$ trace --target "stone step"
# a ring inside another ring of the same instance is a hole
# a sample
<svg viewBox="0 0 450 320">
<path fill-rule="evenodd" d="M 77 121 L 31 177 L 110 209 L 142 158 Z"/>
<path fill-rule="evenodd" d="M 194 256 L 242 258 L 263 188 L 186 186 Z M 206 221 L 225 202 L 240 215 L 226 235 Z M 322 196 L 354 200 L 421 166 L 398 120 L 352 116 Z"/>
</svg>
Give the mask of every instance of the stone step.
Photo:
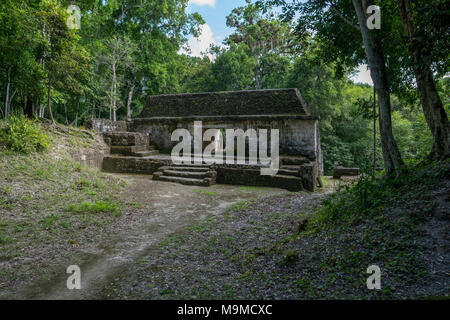
<svg viewBox="0 0 450 320">
<path fill-rule="evenodd" d="M 136 157 L 145 157 L 159 154 L 159 150 L 149 149 L 148 148 L 141 146 L 111 146 L 111 151 L 110 149 L 111 154 L 116 155 L 120 155 Z"/>
<path fill-rule="evenodd" d="M 296 170 L 280 168 L 277 173 L 278 175 L 293 176 L 299 176 L 298 168 L 297 170 Z"/>
<path fill-rule="evenodd" d="M 200 172 L 207 172 L 211 169 L 208 167 L 194 167 L 176 166 L 172 165 L 168 167 L 165 167 L 165 169 L 175 171 L 183 171 Z"/>
<path fill-rule="evenodd" d="M 152 149 L 150 150 L 142 151 L 134 153 L 134 156 L 139 157 L 146 157 L 160 154 L 158 150 L 152 150 Z"/>
<path fill-rule="evenodd" d="M 283 188 L 287 189 L 289 191 L 293 192 L 302 191 L 304 188 L 303 184 L 303 180 L 299 177 L 288 175 L 276 174 L 278 175 L 272 176 L 269 178 L 273 180 L 275 186 L 276 185 L 283 186 Z"/>
<path fill-rule="evenodd" d="M 197 168 L 207 168 L 207 169 L 211 168 L 211 165 L 205 164 L 197 164 L 187 163 L 177 164 L 173 163 L 172 162 L 171 167 L 180 167 Z"/>
<path fill-rule="evenodd" d="M 311 162 L 310 161 L 308 158 L 299 156 L 282 156 L 281 159 L 281 165 L 298 165 L 296 166 L 304 164 Z"/>
<path fill-rule="evenodd" d="M 110 149 L 111 154 L 118 154 L 128 156 L 134 156 L 132 155 L 138 152 L 145 151 L 145 148 L 144 148 L 140 146 L 111 146 L 111 151 Z"/>
<path fill-rule="evenodd" d="M 293 170 L 298 171 L 300 166 L 298 165 L 282 165 L 281 164 L 280 169 L 291 170 Z"/>
<path fill-rule="evenodd" d="M 153 176 L 153 180 L 157 180 L 169 182 L 179 183 L 185 185 L 205 186 L 209 186 L 215 183 L 216 182 L 212 179 L 206 178 L 202 179 L 198 179 L 179 177 L 160 175 L 155 173 Z"/>
<path fill-rule="evenodd" d="M 187 178 L 201 179 L 206 178 L 211 178 L 214 176 L 214 172 L 209 171 L 205 172 L 198 172 L 186 171 L 168 170 L 164 170 L 163 172 L 164 176 L 182 177 Z"/>
</svg>

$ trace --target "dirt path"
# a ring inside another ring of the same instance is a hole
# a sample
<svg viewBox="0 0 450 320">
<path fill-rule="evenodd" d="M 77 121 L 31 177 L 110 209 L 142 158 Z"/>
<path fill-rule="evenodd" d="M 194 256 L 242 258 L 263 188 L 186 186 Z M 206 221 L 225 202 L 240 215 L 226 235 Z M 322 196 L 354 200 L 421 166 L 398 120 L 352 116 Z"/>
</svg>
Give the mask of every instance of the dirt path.
<svg viewBox="0 0 450 320">
<path fill-rule="evenodd" d="M 61 270 L 61 275 L 56 279 L 50 279 L 25 290 L 20 296 L 33 299 L 92 299 L 96 297 L 100 289 L 109 281 L 115 279 L 120 272 L 137 263 L 139 259 L 146 255 L 157 245 L 168 236 L 178 232 L 187 226 L 196 224 L 212 216 L 219 215 L 230 205 L 239 201 L 248 200 L 267 195 L 287 193 L 283 190 L 271 188 L 251 188 L 223 185 L 216 185 L 208 188 L 204 187 L 187 186 L 150 180 L 147 176 L 120 175 L 130 183 L 123 195 L 128 201 L 149 204 L 153 209 L 152 213 L 142 218 L 137 226 L 125 232 L 112 236 L 103 243 L 99 243 L 96 252 L 91 252 L 88 258 L 70 263 L 81 267 L 81 290 L 67 290 L 66 281 L 69 275 L 65 273 L 65 268 Z"/>
</svg>

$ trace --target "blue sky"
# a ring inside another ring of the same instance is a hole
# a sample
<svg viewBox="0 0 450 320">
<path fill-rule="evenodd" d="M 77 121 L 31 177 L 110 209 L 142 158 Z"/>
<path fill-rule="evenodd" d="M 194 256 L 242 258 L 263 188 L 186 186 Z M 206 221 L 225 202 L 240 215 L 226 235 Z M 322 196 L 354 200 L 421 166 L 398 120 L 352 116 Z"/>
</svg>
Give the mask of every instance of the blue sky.
<svg viewBox="0 0 450 320">
<path fill-rule="evenodd" d="M 226 26 L 226 16 L 230 14 L 233 9 L 246 4 L 246 0 L 189 0 L 188 12 L 199 12 L 205 21 L 205 25 L 202 26 L 202 33 L 199 38 L 191 38 L 188 44 L 191 50 L 191 55 L 199 56 L 209 48 L 210 44 L 220 45 L 225 38 L 234 31 Z M 355 81 L 372 84 L 372 82 L 366 66 L 360 66 L 358 75 L 352 79 Z"/>
<path fill-rule="evenodd" d="M 234 31 L 226 26 L 226 16 L 230 14 L 233 9 L 240 6 L 244 6 L 246 4 L 245 0 L 191 0 L 189 4 L 188 10 L 191 12 L 197 12 L 201 14 L 205 21 L 211 28 L 213 32 L 215 39 L 222 42 L 225 37 Z"/>
</svg>

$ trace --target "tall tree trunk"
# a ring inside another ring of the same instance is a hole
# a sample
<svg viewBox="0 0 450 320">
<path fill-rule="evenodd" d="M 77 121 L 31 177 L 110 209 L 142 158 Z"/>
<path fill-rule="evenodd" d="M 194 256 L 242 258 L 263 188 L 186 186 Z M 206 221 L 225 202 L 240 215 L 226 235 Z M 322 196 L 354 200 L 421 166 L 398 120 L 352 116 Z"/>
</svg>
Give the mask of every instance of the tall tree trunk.
<svg viewBox="0 0 450 320">
<path fill-rule="evenodd" d="M 404 166 L 397 144 L 392 133 L 391 110 L 390 93 L 384 57 L 380 40 L 374 32 L 369 31 L 366 24 L 368 16 L 366 15 L 367 7 L 371 5 L 370 0 L 352 0 L 358 19 L 369 67 L 374 85 L 378 94 L 379 112 L 379 122 L 384 164 L 388 175 L 394 174 L 398 175 L 403 170 Z"/>
<path fill-rule="evenodd" d="M 135 78 L 133 78 L 129 92 L 128 96 L 127 107 L 127 120 L 131 120 L 131 107 L 133 95 L 135 87 Z"/>
<path fill-rule="evenodd" d="M 11 86 L 10 79 L 11 68 L 10 65 L 7 69 L 7 82 L 5 96 L 5 101 L 4 106 L 5 104 L 4 111 L 4 118 L 7 119 L 9 111 L 10 91 L 10 84 Z"/>
<path fill-rule="evenodd" d="M 398 0 L 398 4 L 401 18 L 406 35 L 406 43 L 409 51 L 413 59 L 413 67 L 417 85 L 417 88 L 425 117 L 433 136 L 433 144 L 429 158 L 433 160 L 437 160 L 449 155 L 450 135 L 450 124 L 441 99 L 437 90 L 431 68 L 431 60 L 430 56 L 427 52 L 429 48 L 424 47 L 417 35 L 414 20 L 414 14 L 412 9 L 410 0 Z"/>
<path fill-rule="evenodd" d="M 49 112 L 52 123 L 53 124 L 55 124 L 55 122 L 52 111 L 51 106 L 51 86 L 52 85 L 48 84 L 47 91 L 48 97 L 47 104 L 47 108 Z"/>
<path fill-rule="evenodd" d="M 65 119 L 65 124 L 67 125 L 69 124 L 67 110 L 67 103 L 64 103 Z"/>
<path fill-rule="evenodd" d="M 41 118 L 45 117 L 44 116 L 44 112 L 45 112 L 44 107 L 41 102 L 39 105 L 39 113 L 38 117 Z"/>
<path fill-rule="evenodd" d="M 116 121 L 116 92 L 117 88 L 116 81 L 116 66 L 117 65 L 113 64 L 113 121 Z"/>
<path fill-rule="evenodd" d="M 36 118 L 36 105 L 34 97 L 32 97 L 31 106 L 31 116 L 34 118 Z"/>
<path fill-rule="evenodd" d="M 376 90 L 374 86 L 374 93 L 373 91 L 374 96 L 373 107 L 373 150 L 372 169 L 372 180 L 375 180 L 376 162 Z"/>
<path fill-rule="evenodd" d="M 17 91 L 17 87 L 10 96 L 9 98 L 8 105 L 8 112 L 11 113 L 11 104 L 18 90 Z"/>
<path fill-rule="evenodd" d="M 32 115 L 31 107 L 31 103 L 29 103 L 28 96 L 26 93 L 23 98 L 23 111 L 26 116 L 31 117 Z"/>
</svg>

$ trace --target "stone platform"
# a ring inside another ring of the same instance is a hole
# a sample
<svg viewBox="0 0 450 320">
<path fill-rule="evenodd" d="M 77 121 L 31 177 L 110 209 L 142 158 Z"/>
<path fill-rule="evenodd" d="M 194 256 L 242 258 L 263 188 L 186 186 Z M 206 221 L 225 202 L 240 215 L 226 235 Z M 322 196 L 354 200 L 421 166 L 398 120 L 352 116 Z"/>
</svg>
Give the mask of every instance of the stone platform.
<svg viewBox="0 0 450 320">
<path fill-rule="evenodd" d="M 317 169 L 314 162 L 310 162 L 302 157 L 281 157 L 281 163 L 280 168 L 277 174 L 273 176 L 267 176 L 261 175 L 261 171 L 262 165 L 238 164 L 218 164 L 208 165 L 204 163 L 200 165 L 185 164 L 181 165 L 175 165 L 171 160 L 169 155 L 160 154 L 158 155 L 143 157 L 135 157 L 114 155 L 108 156 L 103 159 L 103 171 L 114 173 L 125 173 L 153 175 L 154 179 L 185 184 L 194 185 L 207 186 L 215 183 L 224 184 L 255 186 L 275 187 L 285 189 L 291 191 L 299 191 L 304 190 L 313 191 L 317 185 Z"/>
</svg>

